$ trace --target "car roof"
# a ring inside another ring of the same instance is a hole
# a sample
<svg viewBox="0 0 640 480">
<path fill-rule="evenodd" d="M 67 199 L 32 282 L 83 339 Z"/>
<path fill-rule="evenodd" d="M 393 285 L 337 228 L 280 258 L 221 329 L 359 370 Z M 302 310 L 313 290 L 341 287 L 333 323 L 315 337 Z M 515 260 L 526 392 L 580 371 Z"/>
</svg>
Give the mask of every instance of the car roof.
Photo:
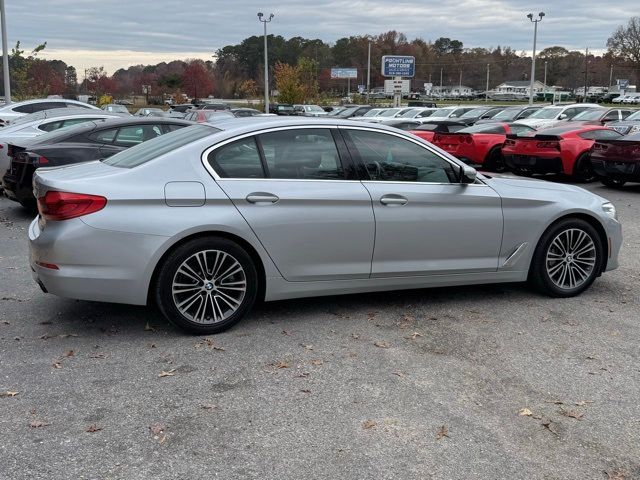
<svg viewBox="0 0 640 480">
<path fill-rule="evenodd" d="M 97 108 L 87 103 L 69 99 L 59 98 L 48 98 L 46 99 L 34 99 L 17 102 L 13 102 L 9 104 L 5 104 L 0 106 L 0 110 L 9 109 L 24 105 L 43 103 L 58 102 L 62 102 L 80 105 L 86 105 L 90 109 L 94 109 Z"/>
<path fill-rule="evenodd" d="M 559 135 L 574 132 L 581 132 L 595 130 L 612 130 L 609 128 L 607 128 L 600 125 L 585 125 L 579 122 L 567 122 L 561 126 L 557 126 L 549 128 L 542 129 L 535 132 L 544 135 Z"/>
</svg>

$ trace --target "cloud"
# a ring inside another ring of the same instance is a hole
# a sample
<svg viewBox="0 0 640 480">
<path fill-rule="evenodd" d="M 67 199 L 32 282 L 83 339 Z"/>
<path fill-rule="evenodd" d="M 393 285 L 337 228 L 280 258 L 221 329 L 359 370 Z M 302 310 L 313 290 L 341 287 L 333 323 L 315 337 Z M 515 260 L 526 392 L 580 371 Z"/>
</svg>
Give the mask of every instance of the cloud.
<svg viewBox="0 0 640 480">
<path fill-rule="evenodd" d="M 179 3 L 162 0 L 138 0 L 126 3 L 121 0 L 49 0 L 45 2 L 31 0 L 7 3 L 9 44 L 13 45 L 19 39 L 27 49 L 47 40 L 50 52 L 59 52 L 72 63 L 74 58 L 90 60 L 92 55 L 110 71 L 129 64 L 145 63 L 155 56 L 165 59 L 179 58 L 187 53 L 192 57 L 209 58 L 222 46 L 237 43 L 250 35 L 262 35 L 262 27 L 257 18 L 257 12 L 274 13 L 275 17 L 268 27 L 269 32 L 287 37 L 299 36 L 332 42 L 343 36 L 377 34 L 391 30 L 404 33 L 410 38 L 419 37 L 429 41 L 444 36 L 461 40 L 466 47 L 512 46 L 516 51 L 531 50 L 533 27 L 525 16 L 532 8 L 532 3 L 524 0 L 459 0 L 455 2 L 436 2 L 432 0 L 317 0 L 279 0 L 270 5 L 254 0 L 195 0 Z M 619 0 L 605 4 L 600 0 L 585 0 L 578 5 L 574 0 L 538 0 L 533 13 L 543 11 L 547 14 L 539 27 L 539 49 L 558 44 L 570 49 L 604 49 L 609 36 L 617 26 L 626 23 L 637 4 L 631 0 Z"/>
</svg>

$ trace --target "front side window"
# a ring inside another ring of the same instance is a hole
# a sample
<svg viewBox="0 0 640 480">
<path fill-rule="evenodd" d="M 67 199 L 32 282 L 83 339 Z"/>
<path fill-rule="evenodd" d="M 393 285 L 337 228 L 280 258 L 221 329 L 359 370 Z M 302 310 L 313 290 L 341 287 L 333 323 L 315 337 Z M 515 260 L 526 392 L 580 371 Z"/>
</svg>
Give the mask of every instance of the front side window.
<svg viewBox="0 0 640 480">
<path fill-rule="evenodd" d="M 90 135 L 90 139 L 95 142 L 100 143 L 112 143 L 115 137 L 117 129 L 108 129 L 97 132 Z"/>
<path fill-rule="evenodd" d="M 350 130 L 345 130 L 351 154 L 364 163 L 372 180 L 412 182 L 447 183 L 458 183 L 457 176 L 451 163 L 425 148 L 409 140 L 384 133 L 361 130 Z"/>
<path fill-rule="evenodd" d="M 259 140 L 261 144 L 270 178 L 289 179 L 314 179 L 318 180 L 335 179 L 344 179 L 344 173 L 332 134 L 329 129 L 293 129 L 267 133 L 259 135 Z"/>
<path fill-rule="evenodd" d="M 139 144 L 143 142 L 157 137 L 163 134 L 161 127 L 158 125 L 149 124 L 147 125 L 136 125 L 124 127 L 119 129 L 114 142 L 116 144 L 127 147 Z"/>
<path fill-rule="evenodd" d="M 248 137 L 225 145 L 212 151 L 208 156 L 207 160 L 220 178 L 264 178 L 265 175 L 259 151 L 254 137 Z"/>
<path fill-rule="evenodd" d="M 60 128 L 60 127 L 62 123 L 61 121 L 52 121 L 54 122 L 50 122 L 44 123 L 38 126 L 38 129 L 46 132 L 50 132 Z"/>
</svg>

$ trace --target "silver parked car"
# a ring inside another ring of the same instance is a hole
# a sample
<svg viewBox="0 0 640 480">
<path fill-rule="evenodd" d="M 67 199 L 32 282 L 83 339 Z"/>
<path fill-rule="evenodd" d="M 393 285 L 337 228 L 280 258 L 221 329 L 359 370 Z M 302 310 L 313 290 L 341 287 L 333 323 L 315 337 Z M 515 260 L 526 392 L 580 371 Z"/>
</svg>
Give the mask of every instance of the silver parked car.
<svg viewBox="0 0 640 480">
<path fill-rule="evenodd" d="M 406 132 L 383 126 L 361 124 L 344 119 L 257 118 L 228 120 L 217 128 L 205 124 L 184 128 L 126 150 L 102 161 L 58 168 L 38 168 L 33 183 L 41 214 L 29 226 L 30 258 L 33 275 L 44 291 L 69 298 L 135 304 L 156 303 L 169 320 L 192 333 L 215 333 L 232 326 L 246 314 L 258 298 L 267 300 L 426 287 L 527 281 L 551 296 L 568 297 L 581 293 L 603 272 L 617 268 L 622 237 L 614 206 L 605 199 L 577 187 L 534 180 L 486 177 L 435 147 Z"/>
</svg>

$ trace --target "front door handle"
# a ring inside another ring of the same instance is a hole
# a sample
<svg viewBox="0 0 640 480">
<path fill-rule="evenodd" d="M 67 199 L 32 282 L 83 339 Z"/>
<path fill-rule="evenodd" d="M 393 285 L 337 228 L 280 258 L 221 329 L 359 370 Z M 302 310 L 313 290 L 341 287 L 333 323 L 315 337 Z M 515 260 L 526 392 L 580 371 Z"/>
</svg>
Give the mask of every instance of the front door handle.
<svg viewBox="0 0 640 480">
<path fill-rule="evenodd" d="M 256 204 L 259 203 L 268 203 L 275 204 L 279 199 L 279 197 L 273 194 L 262 192 L 254 192 L 246 195 L 246 200 L 250 203 Z"/>
<path fill-rule="evenodd" d="M 380 198 L 380 203 L 384 205 L 391 206 L 402 206 L 408 204 L 408 199 L 402 196 L 394 194 L 389 194 L 391 195 L 386 195 Z"/>
</svg>

